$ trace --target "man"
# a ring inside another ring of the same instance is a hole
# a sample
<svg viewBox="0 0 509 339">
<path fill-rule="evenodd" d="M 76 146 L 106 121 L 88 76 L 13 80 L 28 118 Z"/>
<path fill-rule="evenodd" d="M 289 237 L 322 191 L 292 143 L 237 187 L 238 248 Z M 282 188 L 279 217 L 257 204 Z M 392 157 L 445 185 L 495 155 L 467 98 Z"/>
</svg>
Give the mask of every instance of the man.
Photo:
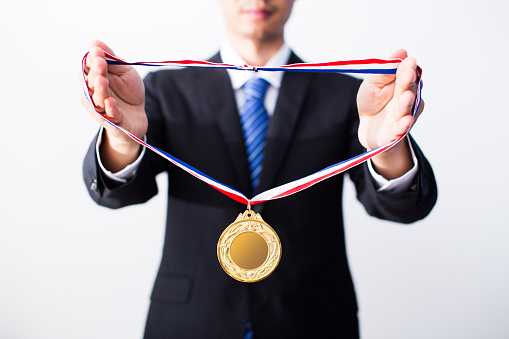
<svg viewBox="0 0 509 339">
<path fill-rule="evenodd" d="M 341 200 L 343 176 L 339 175 L 289 197 L 256 205 L 255 209 L 278 233 L 284 249 L 280 264 L 273 274 L 264 280 L 253 284 L 237 282 L 223 272 L 215 257 L 217 240 L 224 229 L 242 210 L 242 206 L 150 152 L 144 150 L 119 131 L 104 123 L 83 98 L 83 104 L 104 128 L 92 143 L 84 163 L 84 178 L 93 199 L 100 204 L 113 208 L 144 202 L 157 193 L 155 175 L 166 170 L 169 176 L 167 230 L 161 265 L 154 287 L 145 333 L 145 338 L 242 338 L 247 324 L 257 338 L 358 338 L 357 305 L 345 253 Z M 257 73 L 211 69 L 192 69 L 153 72 L 143 82 L 133 67 L 106 64 L 103 50 L 113 54 L 107 45 L 97 41 L 92 43 L 86 66 L 88 85 L 97 108 L 119 125 L 219 181 L 242 192 L 248 196 L 305 176 L 345 159 L 385 144 L 403 134 L 415 121 L 411 114 L 415 97 L 417 76 L 415 60 L 400 49 L 390 57 L 404 59 L 395 75 L 370 76 L 363 82 L 344 75 L 307 73 Z M 408 137 L 386 152 L 351 170 L 350 175 L 356 186 L 358 197 L 370 214 L 385 219 L 408 223 L 426 217 L 436 201 L 436 185 L 431 168 L 415 143 Z M 221 0 L 227 26 L 228 42 L 211 61 L 258 66 L 301 62 L 284 43 L 284 26 L 291 13 L 294 0 Z M 268 82 L 264 104 L 270 118 L 259 182 L 253 185 L 241 123 L 247 79 L 259 76 Z"/>
</svg>

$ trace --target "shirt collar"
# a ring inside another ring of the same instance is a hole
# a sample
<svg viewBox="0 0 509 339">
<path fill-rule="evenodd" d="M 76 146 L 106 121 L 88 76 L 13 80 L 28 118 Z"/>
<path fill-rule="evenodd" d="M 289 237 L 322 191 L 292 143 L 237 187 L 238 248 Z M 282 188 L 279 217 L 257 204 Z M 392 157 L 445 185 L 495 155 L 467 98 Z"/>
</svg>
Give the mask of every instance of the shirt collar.
<svg viewBox="0 0 509 339">
<path fill-rule="evenodd" d="M 283 75 L 283 72 L 267 72 L 263 71 L 257 72 L 233 70 L 228 69 L 228 71 L 232 84 L 233 89 L 236 90 L 240 89 L 246 81 L 253 77 L 260 77 L 268 81 L 271 85 L 277 89 L 281 88 L 281 83 Z M 221 62 L 236 65 L 245 65 L 246 63 L 228 42 L 224 42 L 220 48 Z M 278 51 L 264 66 L 271 67 L 283 65 L 287 63 L 290 57 L 291 51 L 289 47 L 284 42 Z"/>
</svg>

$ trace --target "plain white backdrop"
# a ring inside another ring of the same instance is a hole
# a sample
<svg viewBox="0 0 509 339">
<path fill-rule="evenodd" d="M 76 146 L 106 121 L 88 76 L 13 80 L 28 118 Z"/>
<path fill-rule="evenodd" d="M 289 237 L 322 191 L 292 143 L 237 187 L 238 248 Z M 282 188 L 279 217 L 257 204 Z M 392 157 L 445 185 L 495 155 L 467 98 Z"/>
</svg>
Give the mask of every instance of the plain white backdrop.
<svg viewBox="0 0 509 339">
<path fill-rule="evenodd" d="M 204 59 L 215 53 L 225 34 L 218 0 L 120 2 L 92 0 L 83 3 L 59 0 L 37 1 L 8 1 L 2 8 L 0 31 L 1 166 L 0 243 L 0 339 L 38 339 L 141 338 L 152 285 L 161 255 L 165 215 L 165 177 L 159 177 L 161 193 L 147 204 L 113 211 L 95 205 L 89 197 L 81 178 L 82 159 L 98 126 L 79 104 L 77 74 L 90 40 L 101 39 L 127 60 Z M 363 339 L 453 338 L 472 339 L 482 338 L 501 339 L 509 338 L 509 239 L 507 131 L 508 115 L 507 18 L 509 3 L 501 0 L 469 1 L 450 0 L 413 2 L 400 0 L 373 1 L 298 0 L 286 32 L 288 44 L 306 61 L 324 61 L 388 56 L 396 48 L 406 48 L 424 70 L 425 112 L 412 132 L 434 167 L 439 189 L 439 202 L 429 217 L 408 227 L 367 217 L 350 183 L 346 186 L 345 201 L 347 247 L 360 307 L 361 334 Z"/>
</svg>

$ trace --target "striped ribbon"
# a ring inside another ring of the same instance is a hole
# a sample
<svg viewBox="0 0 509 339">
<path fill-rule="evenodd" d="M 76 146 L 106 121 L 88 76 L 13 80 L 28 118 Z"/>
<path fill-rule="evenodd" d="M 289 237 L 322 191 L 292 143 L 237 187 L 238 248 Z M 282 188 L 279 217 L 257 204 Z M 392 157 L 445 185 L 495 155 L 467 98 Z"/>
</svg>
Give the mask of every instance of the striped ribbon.
<svg viewBox="0 0 509 339">
<path fill-rule="evenodd" d="M 237 190 L 225 185 L 169 154 L 143 141 L 128 131 L 117 125 L 107 117 L 97 110 L 89 90 L 85 70 L 85 64 L 88 53 L 82 58 L 82 73 L 84 81 L 84 89 L 85 95 L 96 112 L 108 123 L 123 132 L 136 142 L 158 154 L 180 168 L 211 186 L 234 200 L 249 206 L 271 200 L 282 198 L 296 193 L 322 181 L 345 171 L 391 148 L 404 138 L 408 132 L 385 145 L 371 150 L 352 158 L 338 163 L 302 178 L 271 189 L 263 192 L 250 199 Z M 245 65 L 242 66 L 222 63 L 215 63 L 206 61 L 188 60 L 153 62 L 129 62 L 105 52 L 106 59 L 109 64 L 162 67 L 160 66 L 181 67 L 222 68 L 249 71 L 278 71 L 348 73 L 367 74 L 395 74 L 398 67 L 402 60 L 398 59 L 372 59 L 339 61 L 320 63 L 301 63 L 271 67 L 257 67 Z M 422 69 L 417 66 L 418 84 L 413 114 L 415 117 L 421 102 L 422 80 Z"/>
</svg>

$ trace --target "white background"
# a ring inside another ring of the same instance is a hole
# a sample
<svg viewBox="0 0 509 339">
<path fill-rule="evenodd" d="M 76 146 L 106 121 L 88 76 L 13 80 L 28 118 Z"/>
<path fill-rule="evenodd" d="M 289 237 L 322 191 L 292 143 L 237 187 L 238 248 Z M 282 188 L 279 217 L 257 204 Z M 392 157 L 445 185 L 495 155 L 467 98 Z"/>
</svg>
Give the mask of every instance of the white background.
<svg viewBox="0 0 509 339">
<path fill-rule="evenodd" d="M 161 254 L 165 214 L 165 190 L 147 204 L 114 211 L 96 206 L 89 197 L 81 178 L 82 158 L 98 126 L 79 104 L 77 73 L 90 39 L 104 39 L 119 55 L 131 61 L 189 58 L 206 59 L 214 53 L 225 35 L 218 0 L 121 2 L 92 0 L 86 1 L 7 1 L 1 9 L 0 32 L 1 165 L 0 244 L 0 339 L 141 338 L 151 289 Z M 364 339 L 451 338 L 509 338 L 509 235 L 507 155 L 508 92 L 507 44 L 509 3 L 505 1 L 412 1 L 396 0 L 376 1 L 298 0 L 286 31 L 289 45 L 308 62 L 388 56 L 395 48 L 407 48 L 424 70 L 426 110 L 412 132 L 435 169 L 439 190 L 439 202 L 428 218 L 409 227 L 369 218 L 356 200 L 350 183 L 345 192 L 347 246 L 360 306 L 361 335 Z M 164 188 L 165 177 L 158 178 Z"/>
</svg>

